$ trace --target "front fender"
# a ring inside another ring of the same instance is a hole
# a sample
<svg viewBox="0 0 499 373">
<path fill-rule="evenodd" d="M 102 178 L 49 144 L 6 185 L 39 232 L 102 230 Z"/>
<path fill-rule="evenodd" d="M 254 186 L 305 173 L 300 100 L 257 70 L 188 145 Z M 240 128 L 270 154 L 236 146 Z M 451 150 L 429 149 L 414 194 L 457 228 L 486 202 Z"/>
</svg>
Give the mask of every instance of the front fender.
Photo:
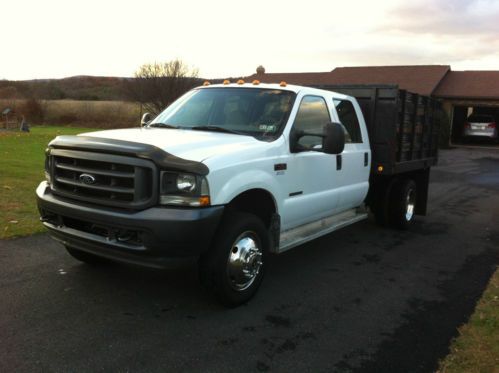
<svg viewBox="0 0 499 373">
<path fill-rule="evenodd" d="M 211 203 L 215 205 L 227 204 L 240 194 L 252 189 L 261 189 L 265 190 L 271 194 L 276 204 L 278 211 L 280 210 L 280 203 L 281 199 L 279 185 L 276 181 L 273 174 L 260 170 L 247 170 L 249 171 L 240 172 L 234 175 L 217 175 L 210 183 Z"/>
</svg>

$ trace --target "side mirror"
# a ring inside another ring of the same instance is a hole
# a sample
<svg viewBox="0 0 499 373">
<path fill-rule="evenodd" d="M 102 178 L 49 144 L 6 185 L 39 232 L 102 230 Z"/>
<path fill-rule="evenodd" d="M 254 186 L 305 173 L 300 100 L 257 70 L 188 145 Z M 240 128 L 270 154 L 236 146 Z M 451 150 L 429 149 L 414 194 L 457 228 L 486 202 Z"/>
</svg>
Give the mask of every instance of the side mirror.
<svg viewBox="0 0 499 373">
<path fill-rule="evenodd" d="M 150 113 L 146 112 L 147 113 L 144 113 L 141 119 L 141 123 L 140 123 L 142 127 L 148 124 L 152 119 L 152 115 Z"/>
<path fill-rule="evenodd" d="M 292 130 L 290 134 L 290 151 L 294 153 L 302 151 L 316 151 L 328 154 L 339 154 L 343 152 L 345 143 L 345 130 L 342 124 L 333 122 L 331 122 L 324 125 L 322 134 L 321 134 L 299 130 Z M 322 147 L 318 146 L 312 148 L 303 146 L 299 144 L 300 139 L 305 136 L 310 136 L 322 138 Z"/>
<path fill-rule="evenodd" d="M 323 146 L 322 151 L 327 154 L 339 154 L 343 152 L 345 143 L 345 131 L 343 125 L 335 122 L 331 122 L 326 124 L 323 129 Z"/>
</svg>

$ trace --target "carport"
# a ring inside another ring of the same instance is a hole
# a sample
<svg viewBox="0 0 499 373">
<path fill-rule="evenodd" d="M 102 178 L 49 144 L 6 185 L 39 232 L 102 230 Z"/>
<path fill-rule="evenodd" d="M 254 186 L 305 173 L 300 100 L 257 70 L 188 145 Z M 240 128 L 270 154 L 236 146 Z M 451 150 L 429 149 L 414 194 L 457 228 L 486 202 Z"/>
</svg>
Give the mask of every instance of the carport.
<svg viewBox="0 0 499 373">
<path fill-rule="evenodd" d="M 495 104 L 480 103 L 467 102 L 469 103 L 457 103 L 453 104 L 452 122 L 451 129 L 451 142 L 455 144 L 459 144 L 464 142 L 463 135 L 464 129 L 464 125 L 469 117 L 472 115 L 484 115 L 491 116 L 497 124 L 499 121 L 499 105 Z M 481 143 L 487 142 L 486 140 L 482 140 Z"/>
<path fill-rule="evenodd" d="M 449 71 L 435 91 L 434 96 L 442 100 L 443 106 L 449 117 L 451 125 L 451 135 L 450 142 L 453 144 L 461 144 L 465 142 L 463 137 L 464 125 L 470 115 L 489 115 L 493 117 L 498 124 L 499 120 L 499 71 Z M 491 145 L 495 142 L 485 139 L 472 140 L 474 143 Z"/>
</svg>

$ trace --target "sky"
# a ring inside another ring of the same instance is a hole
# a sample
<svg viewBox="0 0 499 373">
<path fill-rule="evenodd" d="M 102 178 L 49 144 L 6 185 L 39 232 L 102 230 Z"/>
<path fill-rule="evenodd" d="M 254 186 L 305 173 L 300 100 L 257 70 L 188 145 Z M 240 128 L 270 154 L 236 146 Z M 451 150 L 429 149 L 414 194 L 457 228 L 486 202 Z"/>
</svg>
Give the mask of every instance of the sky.
<svg viewBox="0 0 499 373">
<path fill-rule="evenodd" d="M 268 72 L 298 72 L 331 71 L 336 67 L 354 66 L 433 64 L 451 65 L 453 70 L 499 70 L 499 0 L 385 0 L 381 1 L 333 0 L 282 1 L 278 0 L 183 0 L 179 1 L 161 0 L 120 1 L 110 0 L 6 0 L 2 5 L 0 69 L 0 79 L 20 80 L 25 79 L 59 78 L 78 75 L 117 76 L 131 76 L 143 63 L 162 62 L 178 58 L 199 71 L 199 76 L 206 78 L 219 78 L 251 75 L 262 64 Z"/>
</svg>

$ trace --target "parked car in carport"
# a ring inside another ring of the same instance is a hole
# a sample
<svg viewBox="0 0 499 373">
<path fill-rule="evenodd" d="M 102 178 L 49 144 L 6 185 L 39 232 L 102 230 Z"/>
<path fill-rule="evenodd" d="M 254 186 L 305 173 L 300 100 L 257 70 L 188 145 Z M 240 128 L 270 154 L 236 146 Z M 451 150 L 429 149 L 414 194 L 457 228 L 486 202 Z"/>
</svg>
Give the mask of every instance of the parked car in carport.
<svg viewBox="0 0 499 373">
<path fill-rule="evenodd" d="M 464 125 L 464 134 L 465 139 L 468 139 L 478 137 L 484 137 L 493 139 L 498 140 L 498 131 L 497 124 L 493 116 L 489 115 L 477 114 L 471 114 L 468 118 Z"/>
</svg>

